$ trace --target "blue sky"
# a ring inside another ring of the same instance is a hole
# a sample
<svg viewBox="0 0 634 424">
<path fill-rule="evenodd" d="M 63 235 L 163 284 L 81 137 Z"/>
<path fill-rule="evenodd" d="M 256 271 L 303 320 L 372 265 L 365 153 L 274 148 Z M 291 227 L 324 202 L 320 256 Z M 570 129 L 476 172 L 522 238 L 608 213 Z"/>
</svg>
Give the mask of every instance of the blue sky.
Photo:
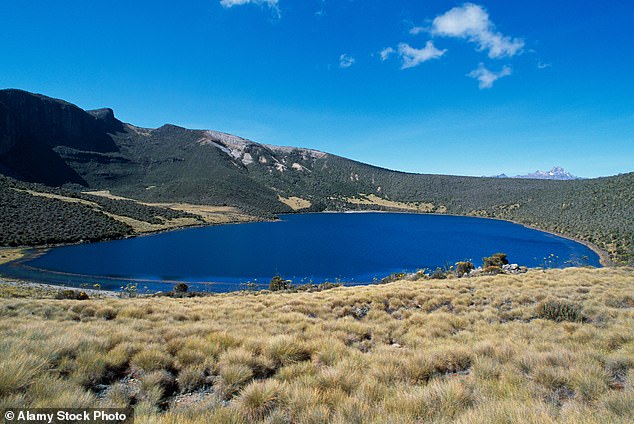
<svg viewBox="0 0 634 424">
<path fill-rule="evenodd" d="M 32 1 L 0 1 L 0 87 L 25 89 L 68 100 L 84 108 L 112 107 L 119 118 L 139 126 L 156 127 L 168 122 L 191 128 L 207 128 L 233 133 L 259 142 L 315 148 L 384 167 L 413 172 L 470 175 L 518 174 L 559 165 L 578 175 L 592 177 L 634 171 L 634 2 L 627 0 L 603 2 L 577 0 L 547 1 L 535 0 L 462 2 L 409 0 L 191 0 L 186 2 L 102 0 L 66 0 L 62 2 Z"/>
</svg>

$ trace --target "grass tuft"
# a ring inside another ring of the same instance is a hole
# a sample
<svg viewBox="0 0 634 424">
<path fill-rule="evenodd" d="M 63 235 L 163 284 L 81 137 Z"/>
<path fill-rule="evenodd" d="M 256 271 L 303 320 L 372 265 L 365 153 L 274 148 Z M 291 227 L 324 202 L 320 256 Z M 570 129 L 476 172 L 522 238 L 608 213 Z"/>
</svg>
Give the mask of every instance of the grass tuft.
<svg viewBox="0 0 634 424">
<path fill-rule="evenodd" d="M 250 421 L 254 421 L 261 420 L 268 416 L 275 408 L 283 404 L 285 399 L 285 391 L 282 383 L 275 380 L 268 380 L 264 381 L 255 381 L 245 387 L 236 400 L 235 404 L 240 414 Z"/>
</svg>

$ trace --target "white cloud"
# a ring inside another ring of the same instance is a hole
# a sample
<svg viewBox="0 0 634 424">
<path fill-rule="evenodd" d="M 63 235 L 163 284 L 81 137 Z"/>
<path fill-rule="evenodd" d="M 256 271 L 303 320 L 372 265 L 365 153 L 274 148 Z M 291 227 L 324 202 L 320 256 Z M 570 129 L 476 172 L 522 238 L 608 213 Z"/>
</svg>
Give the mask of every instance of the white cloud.
<svg viewBox="0 0 634 424">
<path fill-rule="evenodd" d="M 423 49 L 416 49 L 405 43 L 400 43 L 398 46 L 398 53 L 402 60 L 402 64 L 401 69 L 411 68 L 429 60 L 441 57 L 446 51 L 437 49 L 433 44 L 432 41 L 428 41 Z"/>
<path fill-rule="evenodd" d="M 355 63 L 355 59 L 347 54 L 346 55 L 345 53 L 340 55 L 339 60 L 339 67 L 344 69 L 350 67 Z"/>
<path fill-rule="evenodd" d="M 428 31 L 428 28 L 427 28 L 420 26 L 413 26 L 409 31 L 410 34 L 413 35 L 417 35 L 424 32 Z"/>
<path fill-rule="evenodd" d="M 386 47 L 379 53 L 380 55 L 381 61 L 384 61 L 388 59 L 391 54 L 395 53 L 395 50 L 391 47 Z"/>
<path fill-rule="evenodd" d="M 489 18 L 487 11 L 481 6 L 471 3 L 465 3 L 463 6 L 455 7 L 443 14 L 438 16 L 433 20 L 431 31 L 433 35 L 438 36 L 464 38 L 478 45 L 478 50 L 487 50 L 489 58 L 498 58 L 508 56 L 513 56 L 521 51 L 524 46 L 524 41 L 519 38 L 512 38 L 495 31 L 495 26 Z"/>
<path fill-rule="evenodd" d="M 490 71 L 485 67 L 483 63 L 480 63 L 477 69 L 470 72 L 467 76 L 478 80 L 480 89 L 492 88 L 494 82 L 503 77 L 508 76 L 512 74 L 512 69 L 508 66 L 504 66 L 501 71 L 497 72 Z"/>
<path fill-rule="evenodd" d="M 551 63 L 547 63 L 540 61 L 538 61 L 537 64 L 537 68 L 539 69 L 543 69 L 551 67 L 552 65 Z"/>
<path fill-rule="evenodd" d="M 249 4 L 254 4 L 262 6 L 268 6 L 276 15 L 280 16 L 279 3 L 278 5 L 279 0 L 220 0 L 221 5 L 226 8 L 230 8 L 236 6 L 244 5 Z"/>
</svg>

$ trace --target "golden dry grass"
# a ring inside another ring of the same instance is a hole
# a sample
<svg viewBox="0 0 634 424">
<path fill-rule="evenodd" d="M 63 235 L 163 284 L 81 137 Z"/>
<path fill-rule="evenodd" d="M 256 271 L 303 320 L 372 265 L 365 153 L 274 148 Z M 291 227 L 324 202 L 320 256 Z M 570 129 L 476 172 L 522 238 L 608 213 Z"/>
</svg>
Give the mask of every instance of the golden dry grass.
<svg viewBox="0 0 634 424">
<path fill-rule="evenodd" d="M 309 200 L 294 196 L 289 196 L 291 197 L 286 198 L 282 196 L 278 195 L 278 200 L 283 203 L 290 207 L 295 211 L 304 209 L 308 208 L 313 204 Z"/>
<path fill-rule="evenodd" d="M 197 205 L 182 203 L 145 203 L 132 199 L 114 195 L 105 189 L 104 191 L 93 191 L 84 193 L 117 200 L 129 200 L 143 205 L 160 207 L 187 212 L 200 217 L 207 224 L 219 224 L 249 222 L 258 220 L 258 218 L 244 213 L 236 208 L 227 206 Z M 143 221 L 126 216 L 110 213 L 102 210 L 99 204 L 88 200 L 49 193 L 39 192 L 31 190 L 13 189 L 14 190 L 30 194 L 34 196 L 50 198 L 70 203 L 78 203 L 90 207 L 95 211 L 106 215 L 115 220 L 130 226 L 134 232 L 141 234 L 163 231 L 173 229 L 200 225 L 201 223 L 198 219 L 191 217 L 186 217 L 170 219 L 161 218 L 163 222 L 156 224 Z M 20 258 L 13 255 L 5 257 L 0 255 L 0 264 Z"/>
<path fill-rule="evenodd" d="M 89 191 L 84 193 L 116 200 L 126 200 L 135 202 L 143 205 L 161 207 L 189 213 L 199 216 L 206 224 L 218 224 L 248 222 L 259 220 L 255 217 L 244 213 L 234 207 L 229 206 L 201 205 L 185 203 L 153 203 L 143 202 L 130 198 L 114 195 L 108 190 L 102 190 L 100 191 Z M 166 225 L 174 221 L 170 228 L 195 225 L 201 224 L 195 220 L 178 222 L 178 220 L 166 221 Z M 162 230 L 167 228 L 145 230 L 145 232 Z M 181 220 L 186 220 L 189 218 L 181 218 Z"/>
<path fill-rule="evenodd" d="M 432 213 L 430 212 L 443 213 L 447 213 L 447 208 L 443 205 L 439 205 L 437 208 L 433 203 L 415 202 L 404 202 L 394 201 L 382 198 L 374 194 L 359 194 L 358 197 L 347 198 L 346 201 L 351 204 L 358 205 L 373 205 L 395 210 L 399 210 L 421 212 Z"/>
<path fill-rule="evenodd" d="M 25 254 L 24 249 L 18 248 L 0 248 L 0 265 L 9 262 L 22 258 Z"/>
<path fill-rule="evenodd" d="M 134 403 L 139 423 L 251 422 L 346 423 L 450 423 L 632 423 L 634 419 L 634 270 L 623 268 L 532 271 L 522 275 L 503 275 L 461 279 L 404 281 L 383 285 L 336 289 L 312 293 L 237 293 L 190 299 L 153 298 L 119 299 L 110 298 L 81 301 L 42 299 L 0 299 L 0 408 L 22 406 L 122 406 Z M 580 308 L 580 313 L 559 321 L 539 317 L 549 301 Z"/>
</svg>

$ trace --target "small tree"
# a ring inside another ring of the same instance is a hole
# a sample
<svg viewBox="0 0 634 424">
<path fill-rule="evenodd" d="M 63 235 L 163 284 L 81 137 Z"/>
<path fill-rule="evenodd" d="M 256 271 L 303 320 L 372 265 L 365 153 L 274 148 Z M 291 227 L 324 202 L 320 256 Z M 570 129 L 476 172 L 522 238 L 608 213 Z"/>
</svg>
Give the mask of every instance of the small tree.
<svg viewBox="0 0 634 424">
<path fill-rule="evenodd" d="M 503 253 L 496 253 L 489 257 L 484 257 L 483 260 L 484 266 L 485 268 L 494 266 L 497 267 L 502 267 L 502 265 L 508 264 L 507 255 Z"/>
<path fill-rule="evenodd" d="M 276 291 L 289 289 L 290 287 L 289 281 L 282 279 L 279 275 L 273 277 L 269 285 L 269 290 L 272 291 Z"/>
</svg>

